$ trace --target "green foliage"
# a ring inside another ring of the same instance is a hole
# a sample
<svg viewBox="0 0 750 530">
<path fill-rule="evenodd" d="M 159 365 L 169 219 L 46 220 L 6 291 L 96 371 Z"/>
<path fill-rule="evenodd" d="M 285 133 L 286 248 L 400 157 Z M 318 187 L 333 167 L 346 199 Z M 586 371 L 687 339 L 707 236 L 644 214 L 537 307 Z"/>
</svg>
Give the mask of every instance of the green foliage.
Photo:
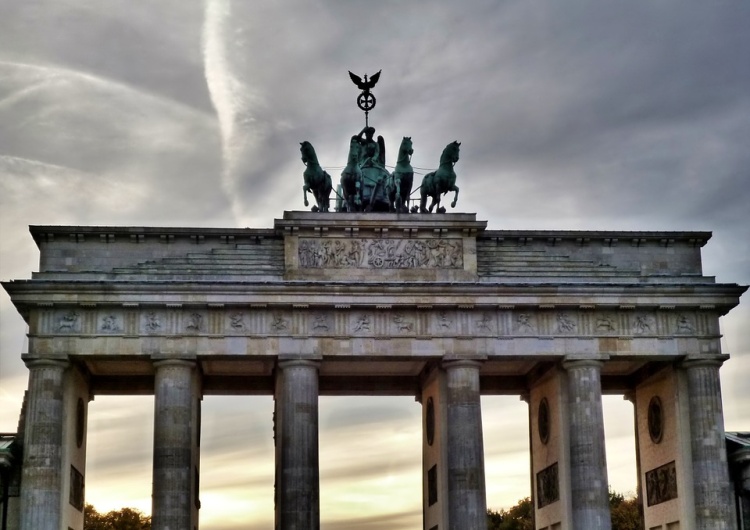
<svg viewBox="0 0 750 530">
<path fill-rule="evenodd" d="M 533 530 L 533 505 L 531 499 L 527 497 L 522 499 L 514 506 L 506 510 L 495 511 L 490 509 L 487 513 L 488 530 Z M 610 490 L 609 496 L 612 524 L 612 530 L 641 530 L 638 500 L 634 497 L 627 497 L 622 494 Z"/>
<path fill-rule="evenodd" d="M 86 504 L 84 512 L 84 530 L 151 530 L 151 517 L 143 515 L 140 511 L 129 508 L 123 508 L 117 511 L 113 510 L 105 514 L 99 514 L 92 505 Z"/>
<path fill-rule="evenodd" d="M 533 530 L 532 519 L 533 506 L 530 497 L 519 500 L 517 504 L 507 510 L 501 510 L 498 512 L 492 510 L 488 510 L 488 530 Z"/>
<path fill-rule="evenodd" d="M 612 526 L 612 530 L 640 530 L 642 527 L 638 500 L 634 497 L 627 498 L 622 494 L 610 491 L 609 495 Z"/>
</svg>

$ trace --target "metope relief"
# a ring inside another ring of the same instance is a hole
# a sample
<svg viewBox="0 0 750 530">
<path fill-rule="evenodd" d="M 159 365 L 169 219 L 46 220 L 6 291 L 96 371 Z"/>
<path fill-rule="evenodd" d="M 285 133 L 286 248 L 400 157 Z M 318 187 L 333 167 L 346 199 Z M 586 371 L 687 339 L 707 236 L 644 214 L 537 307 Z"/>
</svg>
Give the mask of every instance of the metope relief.
<svg viewBox="0 0 750 530">
<path fill-rule="evenodd" d="M 676 332 L 680 334 L 691 334 L 695 332 L 695 327 L 691 319 L 687 315 L 681 314 L 676 317 Z"/>
<path fill-rule="evenodd" d="M 115 333 L 121 331 L 121 329 L 117 315 L 111 314 L 107 314 L 101 318 L 99 329 L 101 332 L 108 333 Z"/>
<path fill-rule="evenodd" d="M 476 331 L 490 332 L 494 331 L 493 330 L 493 318 L 489 314 L 483 313 L 480 318 L 474 321 Z"/>
<path fill-rule="evenodd" d="M 596 317 L 595 322 L 595 327 L 597 332 L 602 333 L 609 333 L 617 331 L 615 320 L 610 316 L 606 315 L 601 315 Z"/>
<path fill-rule="evenodd" d="M 229 315 L 229 326 L 233 331 L 238 332 L 243 332 L 247 329 L 244 320 L 244 315 L 240 312 Z"/>
<path fill-rule="evenodd" d="M 73 332 L 78 331 L 80 322 L 78 313 L 74 311 L 70 311 L 58 317 L 57 324 L 57 332 Z"/>
<path fill-rule="evenodd" d="M 202 331 L 203 327 L 203 316 L 199 313 L 192 313 L 187 316 L 186 325 L 185 324 L 186 331 L 196 333 Z"/>
<path fill-rule="evenodd" d="M 453 321 L 450 317 L 447 312 L 441 310 L 436 316 L 436 322 L 438 331 L 450 331 L 453 326 Z"/>
<path fill-rule="evenodd" d="M 360 332 L 371 331 L 371 319 L 369 314 L 363 314 L 358 317 L 355 322 L 353 326 L 353 332 L 357 333 Z"/>
<path fill-rule="evenodd" d="M 393 316 L 392 320 L 397 331 L 398 332 L 410 332 L 414 331 L 414 322 L 403 314 L 398 313 Z"/>
<path fill-rule="evenodd" d="M 329 326 L 328 319 L 327 315 L 323 314 L 319 314 L 312 317 L 312 322 L 311 326 L 313 331 L 321 332 L 325 332 L 329 331 Z"/>
<path fill-rule="evenodd" d="M 148 333 L 155 333 L 159 332 L 162 328 L 162 324 L 161 317 L 158 313 L 152 312 L 146 312 L 143 317 L 143 329 Z"/>
<path fill-rule="evenodd" d="M 656 323 L 655 319 L 652 315 L 644 314 L 638 314 L 634 316 L 632 330 L 634 334 L 639 335 L 647 334 L 647 335 L 656 333 Z"/>
<path fill-rule="evenodd" d="M 557 331 L 560 333 L 572 333 L 576 331 L 577 325 L 574 319 L 571 315 L 564 313 L 559 313 L 556 318 L 557 320 Z"/>
<path fill-rule="evenodd" d="M 461 239 L 300 239 L 298 250 L 300 268 L 317 268 L 408 269 L 463 269 L 463 245 Z"/>
<path fill-rule="evenodd" d="M 274 332 L 278 332 L 287 331 L 289 328 L 289 321 L 280 315 L 277 314 L 272 316 L 271 328 Z"/>
<path fill-rule="evenodd" d="M 533 314 L 527 313 L 519 313 L 515 319 L 515 329 L 518 333 L 525 334 L 532 334 L 536 332 L 536 327 Z"/>
</svg>

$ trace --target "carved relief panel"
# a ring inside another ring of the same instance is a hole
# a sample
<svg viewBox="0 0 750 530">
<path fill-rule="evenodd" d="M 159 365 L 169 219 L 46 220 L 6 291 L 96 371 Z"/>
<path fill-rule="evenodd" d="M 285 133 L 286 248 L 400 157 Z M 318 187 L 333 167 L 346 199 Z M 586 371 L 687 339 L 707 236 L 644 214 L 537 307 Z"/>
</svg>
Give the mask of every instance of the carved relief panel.
<svg viewBox="0 0 750 530">
<path fill-rule="evenodd" d="M 459 239 L 338 239 L 300 238 L 298 250 L 299 267 L 303 268 L 348 269 L 352 268 L 363 269 L 463 269 L 463 241 Z"/>
</svg>

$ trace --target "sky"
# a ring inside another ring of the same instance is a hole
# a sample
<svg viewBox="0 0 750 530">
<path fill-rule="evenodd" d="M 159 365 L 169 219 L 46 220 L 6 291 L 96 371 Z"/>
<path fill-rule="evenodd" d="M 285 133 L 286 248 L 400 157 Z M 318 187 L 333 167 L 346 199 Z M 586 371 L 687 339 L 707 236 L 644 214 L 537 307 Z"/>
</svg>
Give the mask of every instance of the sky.
<svg viewBox="0 0 750 530">
<path fill-rule="evenodd" d="M 461 159 L 456 167 L 461 194 L 455 212 L 473 212 L 492 229 L 707 230 L 715 234 L 703 250 L 705 274 L 723 283 L 750 284 L 750 3 L 741 1 L 633 0 L 628 2 L 573 0 L 371 1 L 215 0 L 0 0 L 0 280 L 28 278 L 38 266 L 38 251 L 27 230 L 30 224 L 228 227 L 268 227 L 287 210 L 304 210 L 299 142 L 309 140 L 335 180 L 346 161 L 349 139 L 365 125 L 347 70 L 362 76 L 382 70 L 370 122 L 386 140 L 388 165 L 392 165 L 401 136 L 413 137 L 413 167 L 436 168 L 442 148 L 453 140 L 461 141 Z M 320 398 L 321 506 L 323 529 L 421 529 L 420 408 L 411 398 Z M 201 528 L 227 530 L 271 528 L 273 518 L 272 398 L 204 398 Z M 87 499 L 103 511 L 129 505 L 149 512 L 153 405 L 150 397 L 97 397 L 90 405 Z M 516 397 L 485 397 L 482 401 L 489 505 L 498 510 L 529 494 L 527 406 Z M 726 429 L 750 431 L 750 307 L 746 294 L 741 305 L 722 319 L 722 348 L 732 356 L 722 370 Z M 20 357 L 25 347 L 23 322 L 3 291 L 0 295 L 0 431 L 15 431 L 27 374 Z M 617 395 L 604 398 L 610 483 L 621 492 L 635 489 L 632 406 Z"/>
</svg>

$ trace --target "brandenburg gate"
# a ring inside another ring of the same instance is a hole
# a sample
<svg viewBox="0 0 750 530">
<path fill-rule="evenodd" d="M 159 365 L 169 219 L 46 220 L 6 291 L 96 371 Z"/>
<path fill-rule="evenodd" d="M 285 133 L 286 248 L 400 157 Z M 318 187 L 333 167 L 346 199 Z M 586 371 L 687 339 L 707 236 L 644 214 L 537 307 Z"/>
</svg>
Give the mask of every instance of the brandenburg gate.
<svg viewBox="0 0 750 530">
<path fill-rule="evenodd" d="M 477 530 L 487 528 L 480 395 L 487 394 L 521 395 L 528 403 L 535 529 L 610 529 L 601 394 L 623 394 L 635 404 L 638 485 L 646 529 L 730 529 L 736 527 L 725 453 L 719 371 L 728 356 L 720 350 L 719 318 L 737 305 L 745 286 L 717 283 L 702 273 L 701 252 L 711 233 L 491 230 L 473 214 L 287 212 L 269 228 L 249 229 L 33 226 L 30 231 L 40 250 L 40 266 L 31 279 L 2 283 L 28 324 L 29 349 L 23 358 L 30 371 L 22 431 L 23 450 L 18 507 L 21 530 L 83 529 L 87 407 L 93 395 L 146 394 L 154 395 L 153 529 L 186 530 L 199 528 L 200 406 L 202 395 L 274 395 L 276 529 L 319 529 L 318 395 L 414 395 L 423 407 L 423 517 L 426 530 Z"/>
</svg>

